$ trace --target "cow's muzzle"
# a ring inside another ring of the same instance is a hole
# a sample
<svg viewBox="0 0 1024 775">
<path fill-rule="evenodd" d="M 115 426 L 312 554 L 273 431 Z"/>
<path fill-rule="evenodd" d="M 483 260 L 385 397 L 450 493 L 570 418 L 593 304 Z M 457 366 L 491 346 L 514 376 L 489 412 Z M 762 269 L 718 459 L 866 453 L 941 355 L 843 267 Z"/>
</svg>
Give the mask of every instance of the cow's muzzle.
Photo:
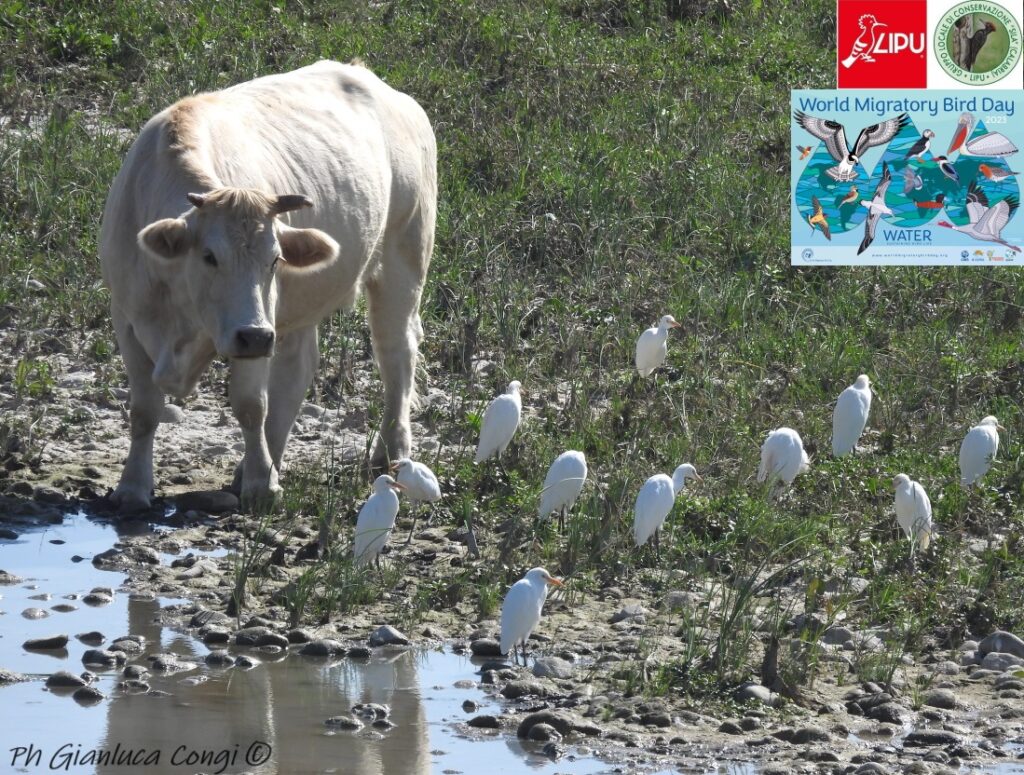
<svg viewBox="0 0 1024 775">
<path fill-rule="evenodd" d="M 273 328 L 257 326 L 248 326 L 237 330 L 234 336 L 231 357 L 248 358 L 268 357 L 274 354 L 275 332 Z"/>
</svg>

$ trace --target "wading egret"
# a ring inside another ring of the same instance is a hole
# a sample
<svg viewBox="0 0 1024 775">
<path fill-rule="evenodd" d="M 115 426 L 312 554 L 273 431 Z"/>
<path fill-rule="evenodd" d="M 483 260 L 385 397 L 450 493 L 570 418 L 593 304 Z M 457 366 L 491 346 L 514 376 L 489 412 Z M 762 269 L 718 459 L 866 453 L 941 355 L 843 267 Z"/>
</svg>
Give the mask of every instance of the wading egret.
<svg viewBox="0 0 1024 775">
<path fill-rule="evenodd" d="M 832 440 L 833 454 L 837 457 L 845 455 L 853 451 L 867 423 L 872 397 L 869 376 L 862 374 L 856 379 L 855 383 L 843 390 L 837 401 L 833 414 L 833 435 Z"/>
<path fill-rule="evenodd" d="M 635 364 L 640 376 L 647 377 L 657 368 L 663 364 L 667 356 L 667 340 L 669 329 L 681 326 L 672 315 L 664 315 L 656 326 L 646 329 L 637 340 L 635 354 Z"/>
<path fill-rule="evenodd" d="M 801 437 L 794 429 L 783 427 L 769 433 L 761 448 L 761 460 L 757 478 L 758 483 L 777 479 L 790 485 L 797 475 L 809 469 L 809 459 L 804 449 Z"/>
<path fill-rule="evenodd" d="M 526 665 L 526 644 L 530 635 L 539 622 L 549 585 L 562 586 L 562 580 L 552 577 L 545 568 L 537 567 L 532 569 L 509 589 L 502 604 L 500 649 L 502 654 L 507 654 L 511 649 L 516 660 L 515 646 L 521 644 L 522 648 L 523 664 Z"/>
<path fill-rule="evenodd" d="M 923 487 L 905 474 L 899 474 L 892 480 L 895 491 L 895 509 L 898 523 L 911 541 L 912 556 L 915 549 L 927 550 L 933 533 L 932 512 L 930 501 Z"/>
<path fill-rule="evenodd" d="M 406 544 L 411 542 L 418 517 L 418 508 L 420 503 L 425 502 L 433 503 L 441 499 L 441 490 L 437 477 L 428 466 L 422 463 L 413 461 L 408 458 L 401 458 L 391 468 L 397 475 L 397 481 L 404 489 L 404 493 L 411 504 L 413 512 L 413 523 Z"/>
<path fill-rule="evenodd" d="M 587 477 L 588 469 L 584 454 L 578 451 L 570 450 L 559 455 L 550 466 L 545 479 L 537 516 L 542 520 L 547 518 L 554 511 L 559 511 L 559 530 L 564 530 L 566 512 L 571 509 L 581 492 Z"/>
<path fill-rule="evenodd" d="M 997 453 L 999 442 L 998 431 L 1005 431 L 995 416 L 986 416 L 980 423 L 970 429 L 962 442 L 959 453 L 959 464 L 961 475 L 961 485 L 970 486 L 986 475 Z"/>
<path fill-rule="evenodd" d="M 520 423 L 522 410 L 521 394 L 521 382 L 512 380 L 503 394 L 495 398 L 488 406 L 484 414 L 475 459 L 475 463 L 480 463 L 495 455 L 500 457 L 511 441 Z"/>
<path fill-rule="evenodd" d="M 689 464 L 684 464 L 677 467 L 671 478 L 665 474 L 658 474 L 651 477 L 645 482 L 637 496 L 634 508 L 634 539 L 637 547 L 643 546 L 653 535 L 656 553 L 660 558 L 660 548 L 659 531 L 673 507 L 676 495 L 685 488 L 687 479 L 702 481 L 695 468 Z"/>
<path fill-rule="evenodd" d="M 363 565 L 373 560 L 380 569 L 379 556 L 387 542 L 394 525 L 399 507 L 399 500 L 395 491 L 404 488 L 389 475 L 385 474 L 376 478 L 373 484 L 373 492 L 359 512 L 353 542 L 353 554 L 356 565 Z"/>
</svg>

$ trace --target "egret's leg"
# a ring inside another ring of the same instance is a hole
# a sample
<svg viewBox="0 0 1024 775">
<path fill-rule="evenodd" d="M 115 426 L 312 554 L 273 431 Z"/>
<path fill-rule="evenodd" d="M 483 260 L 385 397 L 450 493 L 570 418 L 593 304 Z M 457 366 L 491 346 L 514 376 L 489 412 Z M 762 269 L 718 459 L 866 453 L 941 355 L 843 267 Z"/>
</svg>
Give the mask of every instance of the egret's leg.
<svg viewBox="0 0 1024 775">
<path fill-rule="evenodd" d="M 565 530 L 565 526 L 566 510 L 564 506 L 560 511 L 559 516 L 559 533 L 564 534 Z"/>
<path fill-rule="evenodd" d="M 411 510 L 412 512 L 413 520 L 409 535 L 405 544 L 408 545 L 411 543 L 413 536 L 416 524 L 418 517 L 418 503 L 413 502 Z"/>
<path fill-rule="evenodd" d="M 659 565 L 661 560 L 660 553 L 660 528 L 655 531 L 654 536 L 654 545 L 655 549 L 656 559 Z"/>
</svg>

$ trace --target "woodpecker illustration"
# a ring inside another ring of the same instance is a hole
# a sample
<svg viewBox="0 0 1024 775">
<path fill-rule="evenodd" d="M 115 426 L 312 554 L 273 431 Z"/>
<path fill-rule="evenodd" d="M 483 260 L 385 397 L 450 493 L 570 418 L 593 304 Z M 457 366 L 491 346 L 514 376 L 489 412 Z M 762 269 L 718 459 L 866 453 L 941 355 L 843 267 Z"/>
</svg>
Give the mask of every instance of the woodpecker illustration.
<svg viewBox="0 0 1024 775">
<path fill-rule="evenodd" d="M 946 156 L 939 156 L 935 159 L 942 173 L 948 178 L 952 180 L 959 185 L 959 176 L 953 164 L 949 162 Z"/>
<path fill-rule="evenodd" d="M 812 203 L 814 210 L 813 214 L 807 216 L 807 221 L 812 226 L 812 235 L 817 225 L 820 228 L 826 239 L 830 241 L 830 230 L 827 218 L 823 212 L 823 208 L 820 202 L 817 198 L 812 196 Z"/>
<path fill-rule="evenodd" d="M 935 137 L 935 133 L 931 129 L 926 129 L 921 136 L 908 151 L 904 158 L 916 157 L 921 161 L 923 161 L 922 155 L 929 150 L 931 139 Z"/>
<path fill-rule="evenodd" d="M 844 126 L 835 121 L 808 115 L 798 110 L 795 116 L 798 125 L 817 138 L 824 141 L 831 156 L 838 164 L 825 171 L 827 175 L 838 182 L 848 182 L 857 179 L 855 168 L 860 161 L 860 156 L 869 148 L 885 144 L 892 140 L 901 129 L 910 122 L 906 113 L 864 128 L 860 132 L 851 152 L 847 143 Z"/>
<path fill-rule="evenodd" d="M 998 167 L 992 167 L 986 164 L 982 163 L 978 169 L 988 180 L 995 182 L 1001 182 L 1007 178 L 1020 174 L 1017 172 Z"/>
<path fill-rule="evenodd" d="M 874 62 L 870 54 L 875 46 L 877 36 L 876 29 L 887 25 L 878 21 L 874 15 L 867 14 L 860 16 L 859 25 L 861 32 L 855 41 L 850 54 L 841 64 L 848 69 L 857 61 Z"/>
<path fill-rule="evenodd" d="M 973 67 L 979 53 L 986 42 L 988 37 L 991 33 L 996 31 L 995 25 L 990 21 L 986 21 L 984 26 L 974 32 L 968 42 L 967 49 L 964 55 L 964 66 L 967 71 L 973 71 Z"/>
</svg>

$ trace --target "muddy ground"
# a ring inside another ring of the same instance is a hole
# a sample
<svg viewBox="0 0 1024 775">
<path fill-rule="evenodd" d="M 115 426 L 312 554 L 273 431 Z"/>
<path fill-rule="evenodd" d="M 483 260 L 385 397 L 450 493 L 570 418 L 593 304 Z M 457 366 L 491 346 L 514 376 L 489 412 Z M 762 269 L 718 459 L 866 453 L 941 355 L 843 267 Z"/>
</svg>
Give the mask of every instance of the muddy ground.
<svg viewBox="0 0 1024 775">
<path fill-rule="evenodd" d="M 754 673 L 732 700 L 702 702 L 674 695 L 623 694 L 625 685 L 640 686 L 685 649 L 677 627 L 685 612 L 719 603 L 712 591 L 692 584 L 683 571 L 666 571 L 657 584 L 638 584 L 633 576 L 611 579 L 595 594 L 550 597 L 532 647 L 541 661 L 530 669 L 511 666 L 496 653 L 497 618 L 479 619 L 474 601 L 457 600 L 445 610 L 427 610 L 409 619 L 417 584 L 436 581 L 473 565 L 464 537 L 448 523 L 419 528 L 410 546 L 401 545 L 410 524 L 404 507 L 388 558 L 407 560 L 406 576 L 378 602 L 321 622 L 291 629 L 286 608 L 274 599 L 315 559 L 305 559 L 319 532 L 312 517 L 298 516 L 288 537 L 271 537 L 273 557 L 241 617 L 197 615 L 200 610 L 225 612 L 235 580 L 233 558 L 188 557 L 190 549 L 239 548 L 244 520 L 228 496 L 201 496 L 175 504 L 179 495 L 219 489 L 228 482 L 242 448 L 241 435 L 225 403 L 221 366 L 181 408 L 170 409 L 158 435 L 156 458 L 157 500 L 151 513 L 132 516 L 169 523 L 177 529 L 159 534 L 125 535 L 112 551 L 90 559 L 98 566 L 127 572 L 133 591 L 190 599 L 195 605 L 177 609 L 178 624 L 211 644 L 235 644 L 243 625 L 265 626 L 295 643 L 329 640 L 323 648 L 365 651 L 369 637 L 383 625 L 396 626 L 416 646 L 445 644 L 475 656 L 481 672 L 466 675 L 508 698 L 501 718 L 479 717 L 464 728 L 472 735 L 515 734 L 529 713 L 550 709 L 555 715 L 533 718 L 550 723 L 531 732 L 537 746 L 552 756 L 589 750 L 627 768 L 702 768 L 712 761 L 751 761 L 763 772 L 949 772 L 980 769 L 1024 754 L 1024 642 L 1012 637 L 969 642 L 955 652 L 936 648 L 917 659 L 904 654 L 889 688 L 859 682 L 853 672 L 853 657 L 881 647 L 880 632 L 851 630 L 838 624 L 821 633 L 820 672 L 812 687 L 760 686 L 768 677 Z M 109 511 L 103 497 L 115 484 L 127 451 L 126 424 L 127 391 L 104 382 L 105 370 L 81 364 L 59 351 L 41 357 L 49 366 L 52 383 L 43 395 L 32 396 L 7 373 L 0 394 L 7 425 L 18 430 L 8 438 L 0 484 L 0 522 L 15 532 L 25 523 L 60 520 L 63 513 L 80 509 L 104 519 L 126 519 Z M 339 459 L 360 460 L 366 448 L 367 405 L 362 396 L 375 380 L 370 362 L 357 364 L 357 393 L 340 408 L 305 404 L 286 454 L 289 462 L 321 460 L 331 444 Z M 413 427 L 419 453 L 436 450 L 438 444 L 419 423 Z M 864 579 L 833 579 L 829 591 L 857 589 Z M 484 546 L 503 538 L 484 527 L 477 536 Z M 450 398 L 436 387 L 426 395 L 425 406 Z M 160 564 L 157 551 L 178 555 L 176 567 Z M 795 586 L 775 593 L 802 600 L 805 590 Z M 280 638 L 267 637 L 263 649 L 280 649 Z M 799 648 L 784 638 L 778 648 Z"/>
</svg>

